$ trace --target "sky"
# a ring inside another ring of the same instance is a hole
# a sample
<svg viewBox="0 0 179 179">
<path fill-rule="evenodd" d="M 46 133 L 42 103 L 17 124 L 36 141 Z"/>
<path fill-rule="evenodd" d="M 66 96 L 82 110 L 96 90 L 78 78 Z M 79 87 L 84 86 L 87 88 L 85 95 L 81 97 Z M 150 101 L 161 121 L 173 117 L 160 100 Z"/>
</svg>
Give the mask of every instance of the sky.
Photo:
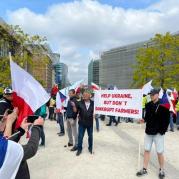
<svg viewBox="0 0 179 179">
<path fill-rule="evenodd" d="M 103 51 L 116 47 L 150 39 L 152 37 L 157 33 L 174 32 L 179 31 L 179 0 L 75 0 L 77 1 L 69 0 L 5 0 L 0 0 L 0 15 L 7 23 L 15 25 L 20 25 L 24 31 L 30 34 L 38 34 L 47 37 L 49 43 L 53 51 L 61 54 L 61 61 L 67 64 L 69 68 L 69 80 L 72 82 L 83 79 L 87 80 L 88 64 L 92 58 L 98 58 Z"/>
</svg>

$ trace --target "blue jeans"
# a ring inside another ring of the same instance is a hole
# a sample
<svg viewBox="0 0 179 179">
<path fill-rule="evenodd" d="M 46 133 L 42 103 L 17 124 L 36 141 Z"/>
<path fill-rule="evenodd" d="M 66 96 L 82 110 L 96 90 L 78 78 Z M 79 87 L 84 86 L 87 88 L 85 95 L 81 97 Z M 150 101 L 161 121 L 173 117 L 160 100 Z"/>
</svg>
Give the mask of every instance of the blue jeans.
<svg viewBox="0 0 179 179">
<path fill-rule="evenodd" d="M 179 126 L 179 112 L 177 112 L 176 125 Z"/>
<path fill-rule="evenodd" d="M 89 144 L 88 148 L 91 152 L 92 151 L 93 145 L 93 126 L 87 127 L 80 124 L 79 123 L 79 127 L 78 132 L 79 132 L 78 137 L 78 150 L 81 151 L 82 151 L 83 139 L 86 129 L 87 130 L 88 136 L 88 146 Z"/>
<path fill-rule="evenodd" d="M 60 131 L 61 133 L 65 133 L 64 129 L 64 125 L 63 116 L 61 113 L 57 113 L 57 119 L 60 127 Z"/>
<path fill-rule="evenodd" d="M 99 118 L 95 118 L 96 124 L 96 130 L 99 131 Z"/>
<path fill-rule="evenodd" d="M 172 111 L 171 113 L 170 111 L 170 129 L 174 129 L 173 114 Z"/>
</svg>

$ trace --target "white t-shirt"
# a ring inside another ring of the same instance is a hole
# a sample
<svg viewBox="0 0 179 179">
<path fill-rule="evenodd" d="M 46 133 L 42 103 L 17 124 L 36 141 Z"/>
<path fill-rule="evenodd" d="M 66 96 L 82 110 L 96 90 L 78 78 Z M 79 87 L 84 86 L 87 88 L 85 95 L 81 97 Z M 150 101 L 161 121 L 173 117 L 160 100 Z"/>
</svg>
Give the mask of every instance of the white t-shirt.
<svg viewBox="0 0 179 179">
<path fill-rule="evenodd" d="M 90 106 L 90 102 L 85 102 L 86 109 L 88 110 Z"/>
</svg>

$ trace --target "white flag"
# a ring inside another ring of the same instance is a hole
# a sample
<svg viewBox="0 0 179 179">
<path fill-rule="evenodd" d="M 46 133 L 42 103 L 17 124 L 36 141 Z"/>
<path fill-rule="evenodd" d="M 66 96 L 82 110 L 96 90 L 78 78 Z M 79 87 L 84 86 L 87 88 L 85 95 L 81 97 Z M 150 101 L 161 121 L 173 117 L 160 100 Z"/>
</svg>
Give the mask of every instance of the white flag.
<svg viewBox="0 0 179 179">
<path fill-rule="evenodd" d="M 48 101 L 50 97 L 48 94 L 38 81 L 33 78 L 30 74 L 20 67 L 15 63 L 11 60 L 10 63 L 11 74 L 12 84 L 12 88 L 18 97 L 22 98 L 31 109 L 34 112 Z"/>
<path fill-rule="evenodd" d="M 152 84 L 152 80 L 150 81 L 143 86 L 142 90 L 143 94 L 147 95 L 153 88 L 151 84 Z"/>
</svg>

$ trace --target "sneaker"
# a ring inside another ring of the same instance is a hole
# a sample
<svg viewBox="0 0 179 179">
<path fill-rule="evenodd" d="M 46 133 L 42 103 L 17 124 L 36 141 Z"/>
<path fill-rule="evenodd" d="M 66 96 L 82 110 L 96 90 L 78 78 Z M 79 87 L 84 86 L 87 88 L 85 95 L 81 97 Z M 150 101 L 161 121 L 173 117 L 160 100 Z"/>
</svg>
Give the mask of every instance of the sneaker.
<svg viewBox="0 0 179 179">
<path fill-rule="evenodd" d="M 143 176 L 148 174 L 146 169 L 144 168 L 142 169 L 136 173 L 136 176 L 140 177 L 138 176 Z"/>
<path fill-rule="evenodd" d="M 169 130 L 172 132 L 174 132 L 174 129 L 172 128 Z"/>
<path fill-rule="evenodd" d="M 72 147 L 73 145 L 74 144 L 68 143 L 68 147 Z"/>
<path fill-rule="evenodd" d="M 45 147 L 45 144 L 40 144 L 39 147 Z"/>
<path fill-rule="evenodd" d="M 78 147 L 77 149 L 77 146 L 74 146 L 70 151 L 77 151 Z"/>
<path fill-rule="evenodd" d="M 66 134 L 63 133 L 61 133 L 57 135 L 61 136 L 64 136 Z"/>
<path fill-rule="evenodd" d="M 160 169 L 159 174 L 159 179 L 164 179 L 165 177 L 165 172 L 164 171 Z"/>
<path fill-rule="evenodd" d="M 93 151 L 89 149 L 89 153 L 92 154 L 93 154 Z"/>
<path fill-rule="evenodd" d="M 106 126 L 111 126 L 111 124 L 106 124 Z"/>
<path fill-rule="evenodd" d="M 76 156 L 78 156 L 83 152 L 80 150 L 78 150 L 76 154 Z"/>
<path fill-rule="evenodd" d="M 66 146 L 70 147 L 74 145 L 69 143 L 63 147 L 68 147 Z"/>
</svg>

